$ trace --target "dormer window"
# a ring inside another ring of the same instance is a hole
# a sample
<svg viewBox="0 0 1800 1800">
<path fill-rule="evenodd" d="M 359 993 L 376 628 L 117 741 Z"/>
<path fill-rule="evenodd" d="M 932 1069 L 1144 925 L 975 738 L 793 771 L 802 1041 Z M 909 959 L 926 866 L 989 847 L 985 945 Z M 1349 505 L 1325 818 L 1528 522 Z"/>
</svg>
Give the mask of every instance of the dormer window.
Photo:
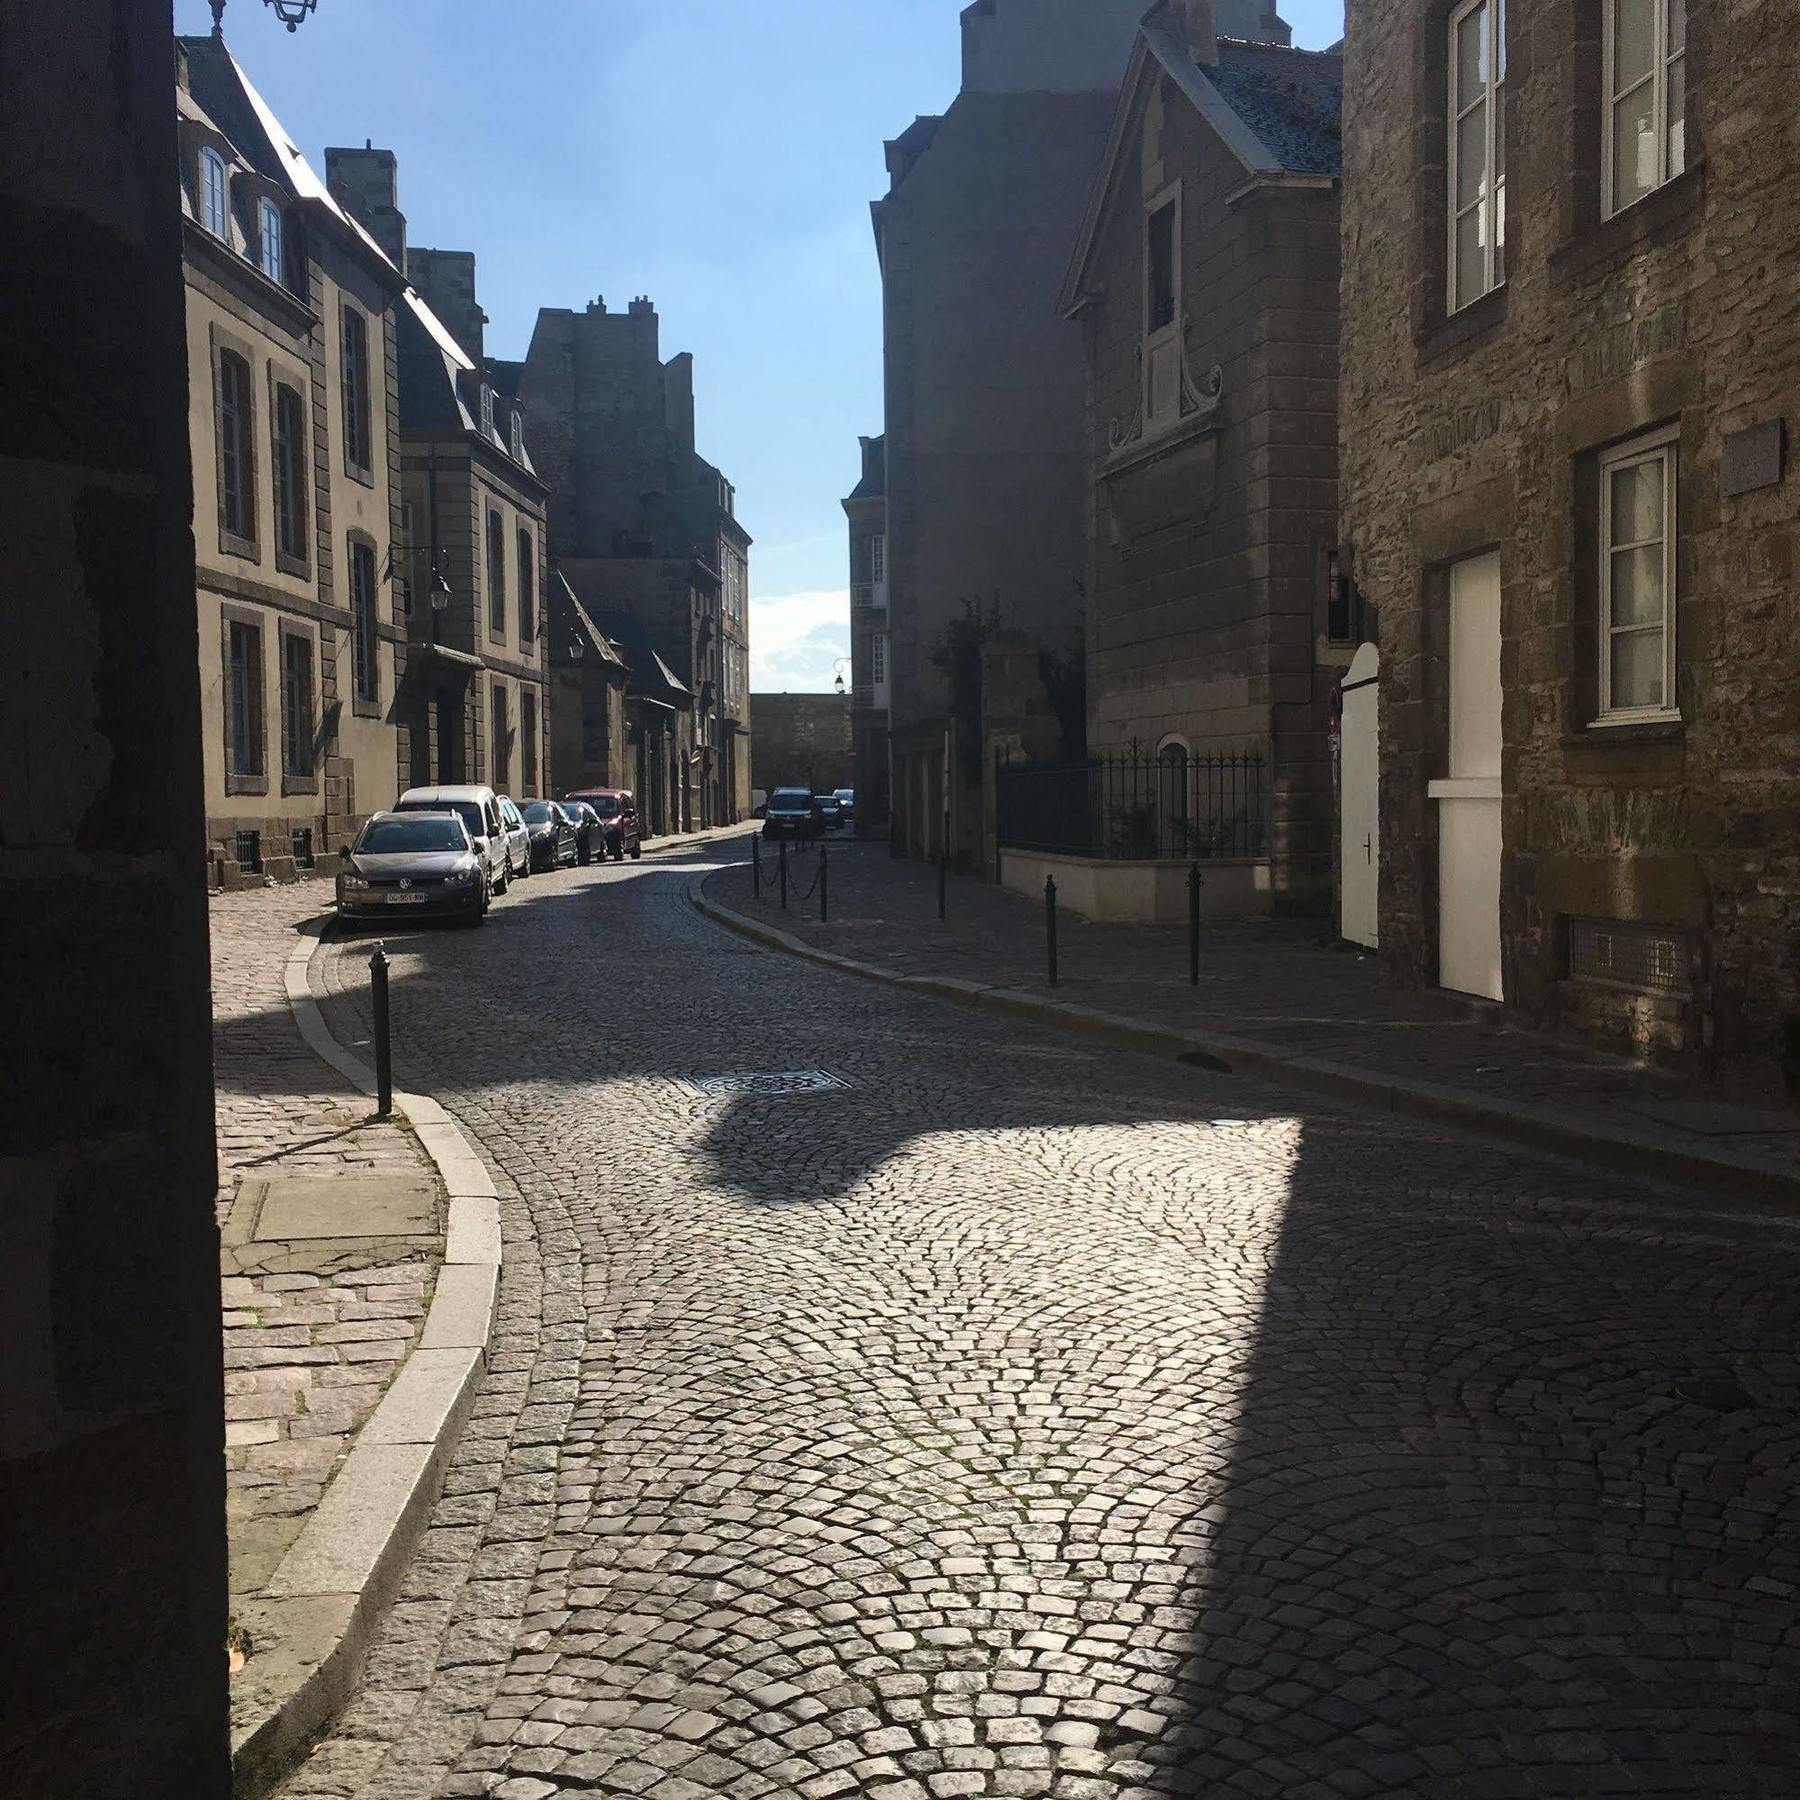
<svg viewBox="0 0 1800 1800">
<path fill-rule="evenodd" d="M 200 158 L 200 219 L 206 230 L 217 238 L 226 239 L 228 235 L 227 173 L 224 158 L 215 148 L 202 147 Z"/>
<path fill-rule="evenodd" d="M 260 268 L 270 279 L 280 284 L 283 280 L 283 218 L 279 207 L 267 197 L 258 200 L 258 260 Z"/>
<path fill-rule="evenodd" d="M 509 442 L 510 454 L 515 461 L 523 462 L 522 418 L 520 412 L 515 409 L 509 416 Z"/>
<path fill-rule="evenodd" d="M 495 409 L 495 391 L 485 382 L 480 388 L 480 414 L 481 430 L 485 436 L 492 438 L 496 436 Z"/>
</svg>

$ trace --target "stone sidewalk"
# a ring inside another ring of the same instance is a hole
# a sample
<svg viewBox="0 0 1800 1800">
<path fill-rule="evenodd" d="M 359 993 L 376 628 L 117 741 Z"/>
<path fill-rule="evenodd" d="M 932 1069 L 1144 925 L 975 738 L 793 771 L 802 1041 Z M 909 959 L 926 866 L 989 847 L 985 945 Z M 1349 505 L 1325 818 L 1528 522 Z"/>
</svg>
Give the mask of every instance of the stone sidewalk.
<svg viewBox="0 0 1800 1800">
<path fill-rule="evenodd" d="M 1186 929 L 1097 925 L 1063 912 L 1058 919 L 1059 985 L 1047 985 L 1044 906 L 967 876 L 949 875 L 945 922 L 938 921 L 936 867 L 889 856 L 885 842 L 829 839 L 829 922 L 820 922 L 816 852 L 792 852 L 790 907 L 778 907 L 776 858 L 764 846 L 762 897 L 755 900 L 746 844 L 743 864 L 711 874 L 702 888 L 706 900 L 814 951 L 846 958 L 899 979 L 955 985 L 985 1003 L 1052 1009 L 1066 1024 L 1136 1026 L 1165 1039 L 1180 1033 L 1203 1059 L 1211 1048 L 1240 1071 L 1350 1095 L 1447 1124 L 1503 1134 L 1515 1123 L 1538 1145 L 1645 1170 L 1666 1158 L 1669 1168 L 1726 1192 L 1741 1181 L 1800 1200 L 1800 1108 L 1774 1096 L 1726 1097 L 1621 1057 L 1502 1025 L 1497 1009 L 1392 986 L 1376 957 L 1340 943 L 1321 920 L 1268 919 L 1203 926 L 1199 985 L 1190 985 Z"/>
<path fill-rule="evenodd" d="M 437 1178 L 412 1134 L 400 1124 L 370 1122 L 371 1103 L 317 1058 L 294 1024 L 283 984 L 284 963 L 302 929 L 330 899 L 327 884 L 313 882 L 213 896 L 210 902 L 225 1384 L 230 1582 L 233 1613 L 241 1619 L 262 1592 L 418 1337 L 443 1254 L 443 1212 Z M 240 1725 L 264 1706 L 263 1679 L 271 1646 L 251 1631 L 248 1660 L 233 1681 L 234 1722 Z"/>
</svg>

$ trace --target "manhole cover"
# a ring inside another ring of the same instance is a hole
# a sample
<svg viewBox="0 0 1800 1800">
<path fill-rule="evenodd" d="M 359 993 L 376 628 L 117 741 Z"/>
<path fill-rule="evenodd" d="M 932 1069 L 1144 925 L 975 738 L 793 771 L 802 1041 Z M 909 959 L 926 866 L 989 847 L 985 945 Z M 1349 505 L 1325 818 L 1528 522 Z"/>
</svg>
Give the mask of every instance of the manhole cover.
<svg viewBox="0 0 1800 1800">
<path fill-rule="evenodd" d="M 704 1098 L 747 1096 L 776 1097 L 845 1089 L 851 1085 L 845 1079 L 822 1069 L 734 1072 L 708 1076 L 692 1076 L 681 1079 L 680 1085 L 692 1094 Z"/>
</svg>

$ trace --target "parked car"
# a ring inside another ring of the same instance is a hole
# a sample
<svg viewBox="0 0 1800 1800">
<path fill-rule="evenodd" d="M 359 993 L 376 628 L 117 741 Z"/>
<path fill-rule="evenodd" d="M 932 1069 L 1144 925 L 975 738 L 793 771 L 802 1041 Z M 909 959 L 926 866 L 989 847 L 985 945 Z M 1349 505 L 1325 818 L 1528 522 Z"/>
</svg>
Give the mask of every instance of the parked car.
<svg viewBox="0 0 1800 1800">
<path fill-rule="evenodd" d="M 341 867 L 336 878 L 336 909 L 339 919 L 451 916 L 479 925 L 488 910 L 492 891 L 486 862 L 457 812 L 410 809 L 372 814 L 352 843 L 340 850 Z"/>
<path fill-rule="evenodd" d="M 607 852 L 607 830 L 592 804 L 582 800 L 566 799 L 560 803 L 575 825 L 577 837 L 578 861 L 582 867 L 596 859 L 604 859 Z"/>
<path fill-rule="evenodd" d="M 805 788 L 777 788 L 770 793 L 763 825 L 763 835 L 766 839 L 793 838 L 808 842 L 815 839 L 822 829 L 822 818 L 816 798 Z"/>
<path fill-rule="evenodd" d="M 835 797 L 839 803 L 846 826 L 854 822 L 855 793 L 853 789 L 845 787 L 835 790 Z"/>
<path fill-rule="evenodd" d="M 606 848 L 616 860 L 623 860 L 627 852 L 635 860 L 641 858 L 642 846 L 640 826 L 632 791 L 624 789 L 587 789 L 565 796 L 568 800 L 585 802 L 593 807 L 606 832 Z"/>
<path fill-rule="evenodd" d="M 475 849 L 485 864 L 492 893 L 502 894 L 510 884 L 506 834 L 497 793 L 492 788 L 481 784 L 410 788 L 398 800 L 395 811 L 451 811 L 462 820 Z"/>
<path fill-rule="evenodd" d="M 845 817 L 837 796 L 833 793 L 814 796 L 815 803 L 819 811 L 822 829 L 830 830 L 841 829 L 845 822 Z"/>
<path fill-rule="evenodd" d="M 526 878 L 531 874 L 529 850 L 529 830 L 515 801 L 508 796 L 500 795 L 499 802 L 507 850 L 508 881 L 513 877 Z"/>
<path fill-rule="evenodd" d="M 530 855 L 533 869 L 554 869 L 564 864 L 575 865 L 579 858 L 577 832 L 574 824 L 561 805 L 553 801 L 537 801 L 527 805 L 522 813 L 530 832 Z"/>
</svg>

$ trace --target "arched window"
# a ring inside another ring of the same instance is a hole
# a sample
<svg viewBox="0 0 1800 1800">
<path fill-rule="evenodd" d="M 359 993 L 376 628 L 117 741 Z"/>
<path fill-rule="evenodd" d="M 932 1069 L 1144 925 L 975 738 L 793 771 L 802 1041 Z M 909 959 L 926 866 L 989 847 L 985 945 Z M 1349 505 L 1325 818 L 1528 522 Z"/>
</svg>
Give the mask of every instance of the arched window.
<svg viewBox="0 0 1800 1800">
<path fill-rule="evenodd" d="M 209 146 L 201 150 L 201 222 L 211 234 L 221 239 L 227 238 L 227 174 L 224 159 L 216 149 Z"/>
<path fill-rule="evenodd" d="M 283 220 L 279 207 L 267 197 L 260 199 L 258 209 L 259 239 L 259 266 L 269 278 L 280 284 L 284 278 L 282 230 Z"/>
<path fill-rule="evenodd" d="M 1158 746 L 1158 813 L 1160 854 L 1165 857 L 1180 857 L 1189 854 L 1189 751 L 1185 740 L 1171 735 Z"/>
</svg>

